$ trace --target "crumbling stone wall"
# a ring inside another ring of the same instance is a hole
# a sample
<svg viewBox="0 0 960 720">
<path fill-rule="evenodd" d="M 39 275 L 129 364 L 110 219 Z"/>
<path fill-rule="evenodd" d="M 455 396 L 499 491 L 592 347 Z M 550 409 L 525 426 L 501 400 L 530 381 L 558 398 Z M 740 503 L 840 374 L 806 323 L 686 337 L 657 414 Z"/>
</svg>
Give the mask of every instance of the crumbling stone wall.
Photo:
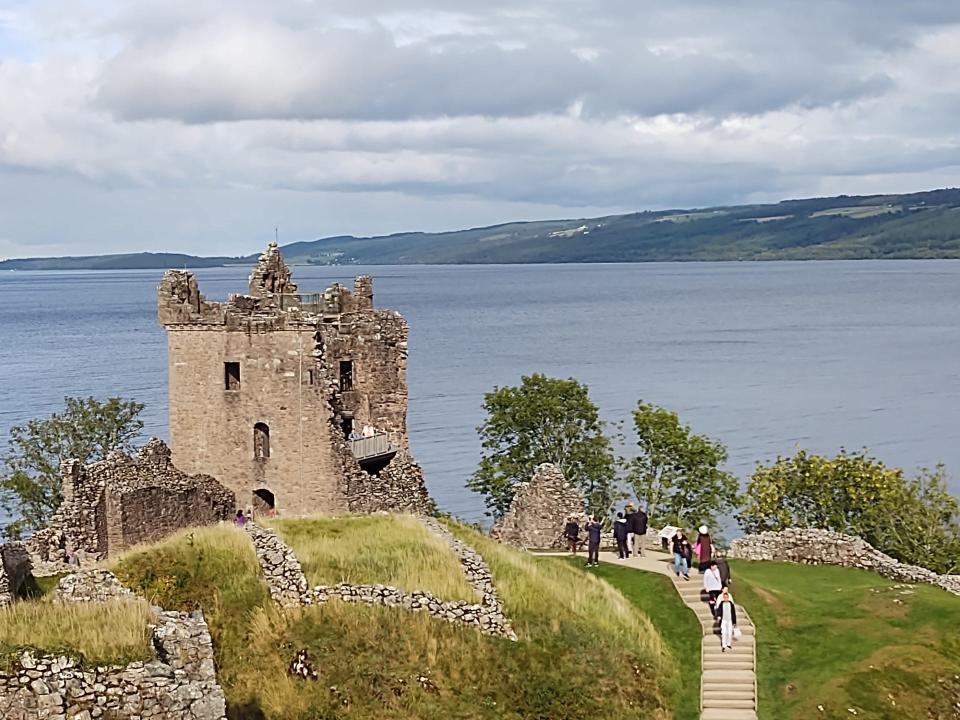
<svg viewBox="0 0 960 720">
<path fill-rule="evenodd" d="M 242 507 L 254 507 L 254 492 L 269 493 L 280 515 L 292 516 L 353 511 L 396 510 L 424 513 L 432 509 L 421 472 L 410 454 L 406 423 L 407 401 L 406 373 L 408 325 L 400 314 L 374 308 L 372 279 L 358 276 L 352 291 L 336 283 L 321 293 L 300 294 L 276 244 L 271 243 L 250 275 L 249 295 L 231 295 L 225 303 L 210 302 L 202 296 L 192 272 L 172 270 L 165 273 L 158 290 L 158 318 L 167 331 L 170 410 L 170 433 L 174 462 L 189 473 L 210 473 L 232 487 Z M 373 466 L 355 458 L 346 439 L 350 424 L 357 433 L 367 426 L 388 436 L 397 454 Z M 257 423 L 269 428 L 269 457 L 257 457 L 253 439 Z M 226 381 L 227 365 L 240 376 Z"/>
<path fill-rule="evenodd" d="M 960 575 L 939 575 L 927 569 L 902 563 L 881 552 L 859 537 L 818 529 L 792 528 L 777 532 L 766 532 L 744 536 L 732 542 L 728 557 L 749 560 L 776 560 L 807 564 L 824 564 L 871 570 L 889 579 L 900 582 L 934 584 L 956 595 L 960 595 Z"/>
<path fill-rule="evenodd" d="M 212 640 L 202 612 L 182 613 L 154 608 L 155 619 L 149 630 L 154 657 L 149 662 L 135 662 L 125 666 L 88 666 L 71 657 L 47 655 L 37 656 L 31 651 L 22 652 L 11 668 L 0 668 L 0 716 L 6 720 L 177 720 L 225 720 L 225 701 L 223 691 L 217 683 Z M 62 578 L 54 597 L 56 602 L 98 602 L 135 596 L 106 570 L 80 571 Z"/>
<path fill-rule="evenodd" d="M 141 542 L 154 542 L 182 528 L 211 524 L 232 518 L 236 507 L 234 494 L 211 477 L 203 475 L 186 475 L 172 464 L 168 447 L 160 440 L 152 439 L 133 457 L 117 452 L 103 461 L 85 466 L 75 460 L 66 461 L 62 467 L 64 500 L 48 527 L 35 534 L 26 544 L 33 560 L 35 576 L 60 571 L 56 566 L 67 562 L 70 550 L 76 551 L 79 562 L 84 564 L 108 557 Z M 42 568 L 47 563 L 53 563 L 53 568 Z"/>
<path fill-rule="evenodd" d="M 523 548 L 540 549 L 564 548 L 563 531 L 568 518 L 572 515 L 579 517 L 583 515 L 586 504 L 582 493 L 567 483 L 560 468 L 553 464 L 545 463 L 537 467 L 530 481 L 519 485 L 508 510 L 496 523 L 491 533 L 493 537 L 501 542 Z"/>
</svg>

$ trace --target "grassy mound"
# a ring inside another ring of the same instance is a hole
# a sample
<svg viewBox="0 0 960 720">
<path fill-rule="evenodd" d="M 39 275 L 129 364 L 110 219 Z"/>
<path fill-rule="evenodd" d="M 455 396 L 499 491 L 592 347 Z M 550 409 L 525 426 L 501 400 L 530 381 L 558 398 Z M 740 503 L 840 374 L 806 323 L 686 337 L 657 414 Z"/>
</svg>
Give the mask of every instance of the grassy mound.
<svg viewBox="0 0 960 720">
<path fill-rule="evenodd" d="M 24 649 L 30 648 L 39 653 L 59 654 L 77 658 L 87 665 L 123 665 L 136 660 L 147 660 L 152 656 L 147 625 L 153 621 L 149 604 L 141 600 L 117 600 L 101 604 L 62 604 L 43 599 L 34 601 L 22 601 L 0 609 L 0 662 L 5 666 Z"/>
<path fill-rule="evenodd" d="M 956 630 L 960 621 L 960 599 L 932 586 L 895 584 L 869 572 L 829 566 L 800 566 L 781 562 L 731 562 L 737 601 L 748 609 L 757 627 L 757 654 L 761 717 L 776 720 L 816 718 L 922 718 L 943 719 L 960 717 L 960 636 Z"/>
<path fill-rule="evenodd" d="M 213 634 L 220 680 L 226 692 L 231 720 L 365 719 L 530 718 L 572 720 L 602 717 L 669 719 L 668 697 L 676 682 L 672 661 L 648 619 L 607 584 L 565 564 L 541 560 L 501 547 L 464 528 L 453 529 L 487 557 L 504 604 L 521 639 L 517 642 L 483 636 L 474 629 L 453 625 L 402 610 L 336 603 L 282 613 L 269 600 L 247 538 L 231 527 L 218 527 L 176 537 L 123 558 L 115 569 L 123 580 L 166 608 L 203 606 Z M 320 679 L 307 681 L 287 675 L 287 666 L 297 650 L 307 648 Z M 332 526 L 319 522 L 309 531 L 322 535 Z"/>
<path fill-rule="evenodd" d="M 352 516 L 348 517 L 277 521 L 272 524 L 284 541 L 295 551 L 310 585 L 347 583 L 391 585 L 407 591 L 428 591 L 445 600 L 477 601 L 476 594 L 461 573 L 458 558 L 441 539 L 430 533 L 415 518 L 408 516 Z"/>
</svg>

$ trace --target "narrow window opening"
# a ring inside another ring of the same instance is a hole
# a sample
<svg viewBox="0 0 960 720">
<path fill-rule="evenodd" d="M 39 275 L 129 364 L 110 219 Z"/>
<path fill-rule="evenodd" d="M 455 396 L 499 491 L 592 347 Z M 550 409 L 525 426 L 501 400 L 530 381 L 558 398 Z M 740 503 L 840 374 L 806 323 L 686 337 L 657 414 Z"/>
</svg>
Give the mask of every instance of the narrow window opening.
<svg viewBox="0 0 960 720">
<path fill-rule="evenodd" d="M 351 440 L 355 439 L 354 434 L 354 426 L 352 417 L 343 417 L 340 424 L 345 438 Z"/>
<path fill-rule="evenodd" d="M 268 425 L 264 423 L 256 423 L 254 427 L 254 458 L 258 460 L 270 458 L 270 433 Z"/>
<path fill-rule="evenodd" d="M 315 370 L 311 369 L 308 369 L 308 384 L 311 386 L 315 385 Z"/>
<path fill-rule="evenodd" d="M 353 361 L 351 360 L 339 361 L 340 379 L 340 391 L 349 391 L 353 389 Z"/>
<path fill-rule="evenodd" d="M 224 362 L 224 381 L 226 390 L 240 390 L 240 362 Z"/>
</svg>

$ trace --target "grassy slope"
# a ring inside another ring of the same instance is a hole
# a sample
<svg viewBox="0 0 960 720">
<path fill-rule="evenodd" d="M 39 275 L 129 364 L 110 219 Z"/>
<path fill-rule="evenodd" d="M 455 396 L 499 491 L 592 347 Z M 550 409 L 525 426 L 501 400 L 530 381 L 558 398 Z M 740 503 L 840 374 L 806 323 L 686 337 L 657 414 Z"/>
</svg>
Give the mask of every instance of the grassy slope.
<svg viewBox="0 0 960 720">
<path fill-rule="evenodd" d="M 665 576 L 604 563 L 589 572 L 611 584 L 650 618 L 666 645 L 680 672 L 680 682 L 674 684 L 671 691 L 671 706 L 677 720 L 696 720 L 699 716 L 701 627 L 695 616 L 685 605 L 674 588 L 671 580 Z M 578 566 L 582 564 L 580 559 L 567 560 Z M 546 558 L 543 562 L 557 562 Z"/>
<path fill-rule="evenodd" d="M 410 516 L 363 516 L 353 517 L 276 521 L 273 525 L 285 542 L 293 548 L 311 585 L 345 582 L 363 584 L 380 584 L 391 585 L 407 591 L 420 590 L 428 591 L 445 600 L 459 600 L 476 601 L 476 595 L 459 569 L 458 560 L 440 539 L 427 532 L 421 524 Z"/>
<path fill-rule="evenodd" d="M 32 648 L 41 653 L 63 654 L 82 659 L 87 665 L 126 664 L 135 660 L 145 660 L 151 657 L 148 624 L 153 621 L 149 604 L 140 600 L 113 601 L 101 604 L 78 604 L 66 605 L 53 602 L 49 599 L 21 601 L 0 609 L 0 663 L 5 664 L 24 648 Z"/>
<path fill-rule="evenodd" d="M 493 544 L 463 528 L 456 529 L 487 556 L 506 607 L 521 638 L 516 644 L 401 610 L 332 603 L 283 614 L 269 602 L 246 536 L 230 527 L 199 530 L 127 556 L 116 567 L 123 580 L 163 606 L 188 608 L 203 605 L 214 639 L 220 678 L 228 698 L 230 719 L 237 719 L 406 718 L 539 718 L 555 720 L 605 717 L 628 718 L 670 718 L 665 699 L 674 685 L 673 668 L 650 621 L 607 585 L 570 566 L 546 566 L 533 558 Z M 321 677 L 318 682 L 293 679 L 286 674 L 287 665 L 297 649 L 308 648 Z"/>
<path fill-rule="evenodd" d="M 761 719 L 851 718 L 851 707 L 859 718 L 917 718 L 956 719 L 960 713 L 960 635 L 960 598 L 928 586 L 907 587 L 889 582 L 872 573 L 835 567 L 736 562 L 732 566 L 737 600 L 749 610 L 758 630 L 758 661 Z"/>
</svg>

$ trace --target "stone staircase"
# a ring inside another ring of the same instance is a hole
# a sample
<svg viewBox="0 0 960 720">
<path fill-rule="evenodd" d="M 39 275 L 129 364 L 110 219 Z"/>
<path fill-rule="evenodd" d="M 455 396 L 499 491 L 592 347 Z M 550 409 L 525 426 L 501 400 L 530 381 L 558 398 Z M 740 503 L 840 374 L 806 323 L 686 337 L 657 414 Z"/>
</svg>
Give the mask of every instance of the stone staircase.
<svg viewBox="0 0 960 720">
<path fill-rule="evenodd" d="M 694 570 L 689 581 L 673 580 L 678 592 L 685 603 L 697 616 L 703 629 L 701 652 L 702 677 L 701 684 L 701 720 L 757 720 L 756 670 L 755 651 L 755 627 L 743 607 L 737 604 L 738 626 L 742 632 L 742 639 L 734 641 L 732 650 L 722 651 L 719 634 L 719 624 L 713 621 L 702 587 L 702 578 Z"/>
</svg>

